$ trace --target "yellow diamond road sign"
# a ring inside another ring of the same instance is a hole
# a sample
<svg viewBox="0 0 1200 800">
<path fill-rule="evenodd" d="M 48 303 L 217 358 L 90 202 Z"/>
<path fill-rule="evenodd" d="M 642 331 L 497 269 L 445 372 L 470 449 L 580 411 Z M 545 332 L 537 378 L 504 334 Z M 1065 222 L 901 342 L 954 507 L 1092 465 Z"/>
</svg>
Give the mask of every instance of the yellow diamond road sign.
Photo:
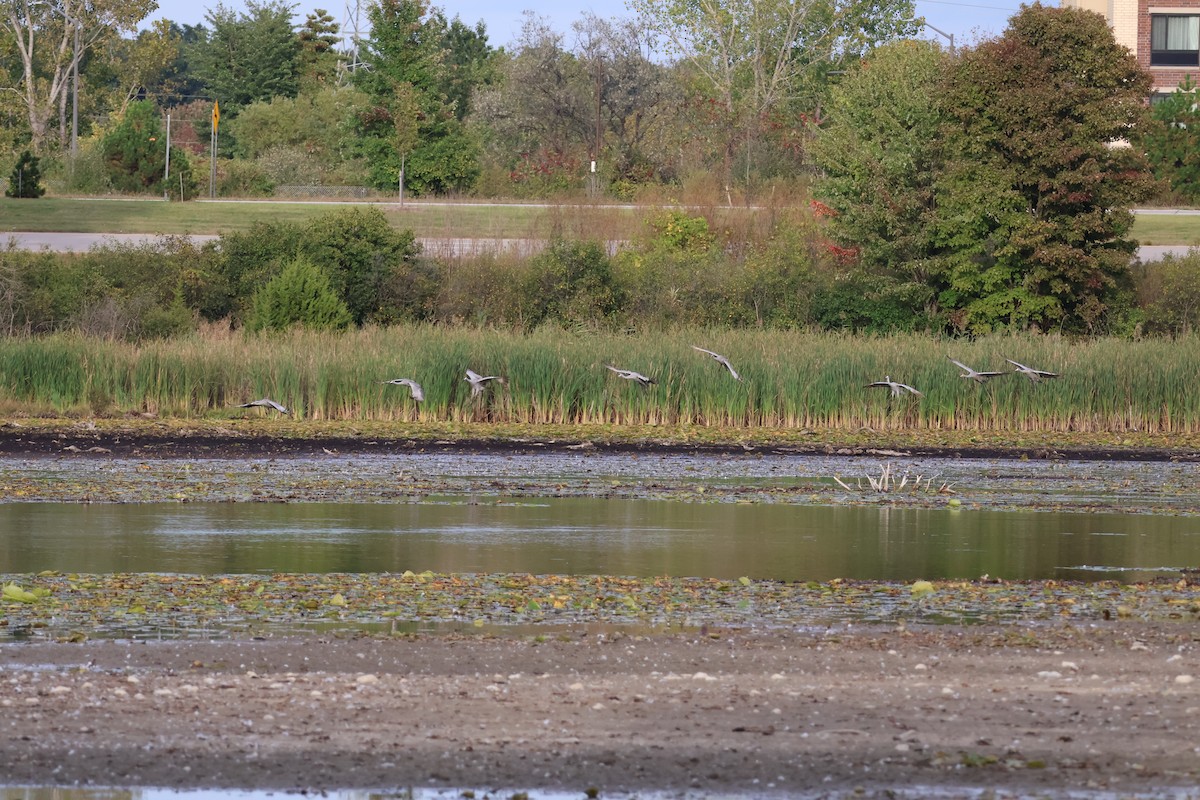
<svg viewBox="0 0 1200 800">
<path fill-rule="evenodd" d="M 218 127 L 220 115 L 219 109 L 219 105 L 215 100 L 212 113 L 212 125 L 215 130 Z"/>
</svg>

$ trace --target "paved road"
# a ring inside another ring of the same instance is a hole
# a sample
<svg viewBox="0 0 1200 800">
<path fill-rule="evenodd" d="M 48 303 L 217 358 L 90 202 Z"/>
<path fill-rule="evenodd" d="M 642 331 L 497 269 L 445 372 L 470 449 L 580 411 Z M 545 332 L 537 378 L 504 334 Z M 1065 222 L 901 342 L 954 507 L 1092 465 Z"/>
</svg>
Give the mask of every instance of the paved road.
<svg viewBox="0 0 1200 800">
<path fill-rule="evenodd" d="M 1142 246 L 1138 248 L 1138 255 L 1141 260 L 1146 263 L 1160 260 L 1165 256 L 1169 254 L 1182 256 L 1187 254 L 1191 250 L 1200 250 L 1200 248 L 1190 248 L 1186 246 Z"/>
<path fill-rule="evenodd" d="M 6 234 L 0 233 L 0 246 L 9 241 L 14 242 L 17 248 L 29 250 L 48 250 L 58 252 L 85 252 L 95 246 L 108 243 L 138 244 L 154 240 L 157 236 L 150 234 L 31 233 L 26 231 Z M 419 238 L 425 253 L 436 256 L 463 256 L 494 252 L 530 254 L 541 249 L 545 242 L 535 239 L 485 239 L 455 238 L 451 239 Z M 1160 260 L 1167 254 L 1185 255 L 1190 249 L 1186 246 L 1143 246 L 1138 249 L 1138 255 L 1145 263 Z M 1152 210 L 1145 213 L 1200 214 L 1200 211 Z M 214 235 L 190 235 L 191 240 L 200 243 L 218 238 Z"/>
<path fill-rule="evenodd" d="M 157 239 L 157 234 L 128 234 L 112 233 L 106 234 L 51 232 L 15 232 L 5 234 L 0 232 L 0 246 L 12 241 L 17 248 L 28 250 L 47 250 L 57 252 L 85 252 L 96 246 L 107 244 L 137 245 Z M 494 252 L 527 254 L 538 252 L 545 243 L 536 239 L 523 239 L 417 238 L 426 254 L 437 256 L 461 256 Z M 217 235 L 188 235 L 189 239 L 198 244 L 217 239 Z"/>
</svg>

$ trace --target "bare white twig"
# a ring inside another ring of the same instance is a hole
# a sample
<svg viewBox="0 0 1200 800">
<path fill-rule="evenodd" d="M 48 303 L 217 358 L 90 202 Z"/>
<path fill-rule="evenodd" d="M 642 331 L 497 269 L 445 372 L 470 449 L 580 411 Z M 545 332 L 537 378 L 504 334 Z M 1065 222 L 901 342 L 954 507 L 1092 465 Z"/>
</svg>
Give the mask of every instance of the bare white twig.
<svg viewBox="0 0 1200 800">
<path fill-rule="evenodd" d="M 890 463 L 880 464 L 880 473 L 878 477 L 869 474 L 865 476 L 870 491 L 883 494 L 907 491 L 914 494 L 921 493 L 953 494 L 952 483 L 935 483 L 935 478 L 912 474 L 908 472 L 897 474 Z M 851 492 L 864 491 L 862 479 L 857 480 L 857 488 L 850 486 L 836 475 L 832 478 L 844 489 Z"/>
</svg>

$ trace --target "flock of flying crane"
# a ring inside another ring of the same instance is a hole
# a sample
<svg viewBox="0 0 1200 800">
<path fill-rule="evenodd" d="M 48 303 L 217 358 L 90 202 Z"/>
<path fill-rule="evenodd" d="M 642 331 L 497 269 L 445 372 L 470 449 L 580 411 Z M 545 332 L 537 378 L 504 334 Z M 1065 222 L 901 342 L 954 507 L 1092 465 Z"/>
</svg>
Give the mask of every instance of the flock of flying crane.
<svg viewBox="0 0 1200 800">
<path fill-rule="evenodd" d="M 1011 373 L 1024 375 L 1035 384 L 1044 379 L 1060 377 L 1058 373 L 1033 368 L 1010 359 L 1004 359 L 1016 369 L 1009 371 L 979 371 L 947 355 L 948 359 L 964 372 L 959 376 L 981 384 L 991 378 Z M 894 381 L 887 375 L 883 380 L 866 384 L 864 388 L 888 388 L 892 397 L 898 397 L 906 393 L 919 398 L 924 394 L 910 385 Z M 498 376 L 483 376 L 467 368 L 465 380 L 470 384 L 472 398 L 481 395 L 490 381 L 505 383 L 505 378 Z M 657 383 L 654 379 L 636 371 L 605 365 L 611 371 L 621 378 L 645 387 Z M 420 403 L 425 399 L 423 387 L 415 380 L 408 378 L 396 378 L 380 383 L 408 387 L 413 402 Z M 292 414 L 289 409 L 272 399 L 263 398 L 234 406 L 240 408 L 264 407 L 285 414 Z M 735 381 L 740 381 L 741 377 L 727 358 L 721 354 L 693 345 L 693 349 L 710 356 L 726 369 Z"/>
</svg>

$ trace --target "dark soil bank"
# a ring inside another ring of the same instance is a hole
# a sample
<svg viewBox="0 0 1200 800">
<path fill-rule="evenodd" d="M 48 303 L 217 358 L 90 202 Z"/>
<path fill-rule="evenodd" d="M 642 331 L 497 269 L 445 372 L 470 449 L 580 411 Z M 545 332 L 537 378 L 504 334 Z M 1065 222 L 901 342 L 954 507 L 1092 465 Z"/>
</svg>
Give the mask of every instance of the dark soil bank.
<svg viewBox="0 0 1200 800">
<path fill-rule="evenodd" d="M 1185 447 L 1171 447 L 1072 445 L 1037 445 L 1011 446 L 982 443 L 963 445 L 912 444 L 903 446 L 823 443 L 814 434 L 812 443 L 740 443 L 684 442 L 671 439 L 601 440 L 500 436 L 495 438 L 455 437 L 447 439 L 325 433 L 289 436 L 272 435 L 249 428 L 237 431 L 227 427 L 167 428 L 139 425 L 126 428 L 93 428 L 84 423 L 62 428 L 34 428 L 11 422 L 0 426 L 0 456 L 78 455 L 159 458 L 216 458 L 314 456 L 335 452 L 342 455 L 408 452 L 503 453 L 510 454 L 579 451 L 645 453 L 803 455 L 950 457 L 958 458 L 1200 462 L 1200 451 Z"/>
</svg>

